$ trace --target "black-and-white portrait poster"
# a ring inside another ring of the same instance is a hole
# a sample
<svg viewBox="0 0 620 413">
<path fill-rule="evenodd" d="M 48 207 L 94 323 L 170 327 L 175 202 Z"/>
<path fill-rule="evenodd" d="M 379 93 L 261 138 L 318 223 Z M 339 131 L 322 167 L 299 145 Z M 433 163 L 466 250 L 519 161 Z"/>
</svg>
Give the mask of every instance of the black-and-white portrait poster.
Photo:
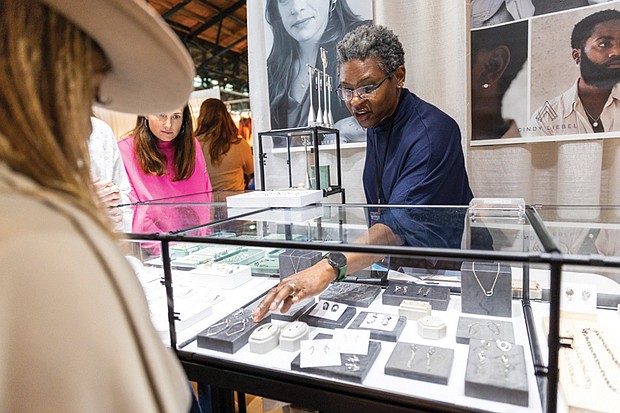
<svg viewBox="0 0 620 413">
<path fill-rule="evenodd" d="M 336 59 L 336 44 L 350 31 L 360 25 L 372 22 L 372 0 L 264 0 L 265 8 L 265 37 L 267 56 L 267 72 L 271 129 L 281 129 L 310 126 L 316 124 L 327 124 L 333 120 L 334 127 L 340 130 L 341 142 L 365 142 L 365 132 L 351 115 L 344 104 L 333 91 L 339 84 Z M 274 142 L 275 147 L 285 145 L 285 142 Z"/>
<path fill-rule="evenodd" d="M 620 0 L 471 0 L 471 144 L 476 145 L 619 137 L 620 128 Z"/>
</svg>

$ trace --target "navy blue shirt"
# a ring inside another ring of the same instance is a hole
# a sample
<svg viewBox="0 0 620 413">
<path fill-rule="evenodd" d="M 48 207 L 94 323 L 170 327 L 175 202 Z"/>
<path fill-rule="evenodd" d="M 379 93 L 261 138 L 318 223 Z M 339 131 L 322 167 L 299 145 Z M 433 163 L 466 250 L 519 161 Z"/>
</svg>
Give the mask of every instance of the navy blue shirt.
<svg viewBox="0 0 620 413">
<path fill-rule="evenodd" d="M 465 167 L 459 127 L 452 118 L 434 106 L 424 101 L 406 89 L 403 88 L 396 111 L 392 116 L 373 128 L 367 129 L 367 148 L 363 179 L 367 203 L 378 204 L 378 181 L 382 188 L 383 198 L 380 204 L 397 205 L 467 205 L 473 197 Z M 386 146 L 388 142 L 388 132 L 390 132 L 389 143 L 386 155 Z"/>
<path fill-rule="evenodd" d="M 367 148 L 363 179 L 364 188 L 368 204 L 405 205 L 467 205 L 473 197 L 469 184 L 462 151 L 460 130 L 456 122 L 449 116 L 436 107 L 424 101 L 408 90 L 403 88 L 395 113 L 376 127 L 367 129 Z M 407 217 L 405 211 L 392 209 L 388 214 L 382 213 L 379 219 L 404 238 L 406 245 L 419 245 L 424 243 L 412 236 L 410 225 L 415 226 L 415 222 Z M 454 243 L 453 234 L 443 234 L 439 237 Z"/>
</svg>

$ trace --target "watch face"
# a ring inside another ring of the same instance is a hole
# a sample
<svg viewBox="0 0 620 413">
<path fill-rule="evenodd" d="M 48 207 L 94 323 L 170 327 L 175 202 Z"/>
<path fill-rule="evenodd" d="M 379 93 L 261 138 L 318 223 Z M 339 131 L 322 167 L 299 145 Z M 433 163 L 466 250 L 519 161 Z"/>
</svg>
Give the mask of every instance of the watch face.
<svg viewBox="0 0 620 413">
<path fill-rule="evenodd" d="M 338 267 L 339 268 L 346 266 L 347 262 L 346 256 L 344 254 L 336 252 L 335 252 L 328 254 L 329 262 L 332 264 Z"/>
</svg>

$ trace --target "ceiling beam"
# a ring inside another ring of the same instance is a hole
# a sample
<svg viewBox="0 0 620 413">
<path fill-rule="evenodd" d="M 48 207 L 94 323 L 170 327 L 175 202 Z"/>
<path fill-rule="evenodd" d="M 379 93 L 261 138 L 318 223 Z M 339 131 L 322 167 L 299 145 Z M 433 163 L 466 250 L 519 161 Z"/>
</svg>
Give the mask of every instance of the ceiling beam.
<svg viewBox="0 0 620 413">
<path fill-rule="evenodd" d="M 167 21 L 170 16 L 180 10 L 188 4 L 194 0 L 184 0 L 177 4 L 168 11 L 161 16 Z"/>
<path fill-rule="evenodd" d="M 236 3 L 230 7 L 222 11 L 217 15 L 208 20 L 194 31 L 190 33 L 186 37 L 191 40 L 191 39 L 195 38 L 200 34 L 215 24 L 222 19 L 231 15 L 238 9 L 246 4 L 247 0 L 241 0 Z"/>
</svg>

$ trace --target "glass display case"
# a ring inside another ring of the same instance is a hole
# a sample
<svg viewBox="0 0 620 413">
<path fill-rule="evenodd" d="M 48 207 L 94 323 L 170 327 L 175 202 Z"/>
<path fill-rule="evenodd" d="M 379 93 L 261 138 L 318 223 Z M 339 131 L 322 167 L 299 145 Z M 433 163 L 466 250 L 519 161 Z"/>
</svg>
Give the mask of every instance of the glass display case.
<svg viewBox="0 0 620 413">
<path fill-rule="evenodd" d="M 401 207 L 319 204 L 298 208 L 268 208 L 237 211 L 219 202 L 188 202 L 178 199 L 122 207 L 132 210 L 133 216 L 158 216 L 169 224 L 165 228 L 140 225 L 126 236 L 137 272 L 145 288 L 154 323 L 166 343 L 176 350 L 191 380 L 293 403 L 321 411 L 496 412 L 567 412 L 576 407 L 599 412 L 617 402 L 620 372 L 617 332 L 611 326 L 618 323 L 620 259 L 595 252 L 562 251 L 562 237 L 577 228 L 588 229 L 584 238 L 610 249 L 619 226 L 599 209 L 598 222 L 590 214 L 562 219 L 563 207 L 547 208 L 523 206 L 503 208 L 500 215 L 475 207 Z M 284 314 L 276 310 L 256 324 L 249 315 L 268 291 L 284 277 L 310 267 L 334 251 L 361 255 L 374 264 L 348 275 L 343 282 L 331 284 L 320 296 L 304 299 Z M 377 236 L 376 230 L 390 228 L 398 242 L 381 241 L 394 238 Z M 594 240 L 586 234 L 593 228 L 601 228 Z M 608 401 L 598 403 L 592 399 L 599 395 Z M 377 222 L 369 233 L 369 221 Z M 179 215 L 193 219 L 170 219 Z"/>
<path fill-rule="evenodd" d="M 342 203 L 345 203 L 345 190 L 342 183 L 342 176 L 340 134 L 339 130 L 320 126 L 313 126 L 265 131 L 258 133 L 259 181 L 258 189 L 276 188 L 292 188 L 300 185 L 308 189 L 322 190 L 324 197 L 340 194 Z M 319 145 L 328 139 L 334 142 L 335 146 L 333 151 L 319 150 Z M 265 151 L 265 141 L 271 141 L 275 149 L 269 152 Z M 293 165 L 304 165 L 303 168 L 293 168 Z M 269 155 L 270 164 L 266 163 Z"/>
</svg>

